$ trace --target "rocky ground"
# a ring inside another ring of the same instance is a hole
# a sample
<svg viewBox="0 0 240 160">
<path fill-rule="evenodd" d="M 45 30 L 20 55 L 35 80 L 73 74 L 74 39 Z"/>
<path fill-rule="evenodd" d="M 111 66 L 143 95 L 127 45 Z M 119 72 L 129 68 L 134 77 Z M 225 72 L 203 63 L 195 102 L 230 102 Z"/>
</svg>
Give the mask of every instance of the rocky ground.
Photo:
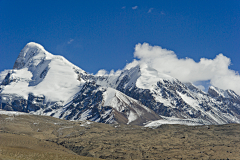
<svg viewBox="0 0 240 160">
<path fill-rule="evenodd" d="M 46 116 L 22 115 L 0 115 L 0 159 L 87 159 L 95 159 L 99 158 L 104 159 L 152 159 L 168 159 L 240 159 L 240 124 L 232 124 L 212 126 L 195 126 L 173 125 L 163 125 L 155 129 L 129 125 L 114 125 L 104 124 L 86 121 L 68 121 Z"/>
</svg>

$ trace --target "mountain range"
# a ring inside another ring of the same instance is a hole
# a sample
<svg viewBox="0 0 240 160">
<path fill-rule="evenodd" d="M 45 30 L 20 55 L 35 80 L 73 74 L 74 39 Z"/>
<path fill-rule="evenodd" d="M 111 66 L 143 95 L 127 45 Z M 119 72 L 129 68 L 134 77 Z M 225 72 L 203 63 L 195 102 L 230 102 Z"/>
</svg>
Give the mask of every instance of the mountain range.
<svg viewBox="0 0 240 160">
<path fill-rule="evenodd" d="M 71 63 L 62 56 L 54 55 L 45 50 L 43 46 L 34 42 L 30 42 L 23 48 L 15 62 L 12 69 L 4 71 L 0 73 L 0 109 L 12 111 L 27 112 L 34 114 L 52 116 L 58 118 L 70 120 L 89 120 L 104 123 L 143 125 L 149 127 L 156 127 L 162 124 L 210 125 L 215 124 L 240 123 L 240 96 L 236 94 L 233 90 L 223 90 L 214 86 L 210 86 L 207 92 L 202 91 L 191 83 L 184 83 L 175 78 L 165 74 L 161 73 L 145 64 L 135 64 L 129 65 L 122 70 L 112 74 L 96 75 L 90 74 Z"/>
</svg>

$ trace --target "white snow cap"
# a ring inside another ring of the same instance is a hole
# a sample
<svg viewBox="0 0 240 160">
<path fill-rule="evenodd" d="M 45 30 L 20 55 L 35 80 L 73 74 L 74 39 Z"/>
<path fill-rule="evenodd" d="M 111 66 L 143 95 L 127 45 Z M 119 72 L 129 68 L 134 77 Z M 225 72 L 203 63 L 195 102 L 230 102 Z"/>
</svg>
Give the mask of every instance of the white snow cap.
<svg viewBox="0 0 240 160">
<path fill-rule="evenodd" d="M 45 95 L 46 102 L 54 102 L 61 101 L 65 102 L 80 90 L 81 87 L 84 82 L 81 78 L 79 82 L 79 73 L 83 73 L 84 71 L 71 63 L 62 56 L 53 55 L 44 49 L 41 45 L 34 42 L 29 42 L 23 49 L 20 53 L 14 65 L 10 78 L 15 80 L 9 85 L 5 86 L 2 92 L 4 94 L 16 94 L 25 98 L 27 98 L 29 93 L 36 95 Z"/>
<path fill-rule="evenodd" d="M 29 63 L 31 63 L 31 65 L 34 65 L 35 62 L 35 66 L 39 64 L 36 63 L 38 62 L 45 58 L 51 58 L 53 55 L 45 50 L 44 47 L 37 43 L 33 42 L 29 42 L 21 51 L 18 56 L 17 60 L 16 60 L 13 68 L 16 69 L 20 69 L 22 68 Z M 35 57 L 34 58 L 34 59 L 31 58 Z"/>
</svg>

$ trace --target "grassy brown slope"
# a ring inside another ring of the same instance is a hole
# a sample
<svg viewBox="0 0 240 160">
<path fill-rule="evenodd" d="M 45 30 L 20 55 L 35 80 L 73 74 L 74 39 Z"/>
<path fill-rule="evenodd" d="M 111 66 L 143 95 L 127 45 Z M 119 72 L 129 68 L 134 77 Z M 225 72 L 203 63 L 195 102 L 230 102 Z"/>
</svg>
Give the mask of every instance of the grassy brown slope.
<svg viewBox="0 0 240 160">
<path fill-rule="evenodd" d="M 67 148 L 80 155 L 108 159 L 182 159 L 240 159 L 240 124 L 233 124 L 214 126 L 192 126 L 194 127 L 179 125 L 163 125 L 156 129 L 144 128 L 139 126 L 123 125 L 111 125 L 95 123 L 88 124 L 85 122 L 72 122 L 44 116 L 29 116 L 25 115 L 15 117 L 11 116 L 0 115 L 0 128 L 1 132 L 0 137 L 1 139 L 8 136 L 3 134 L 9 134 L 24 137 L 27 139 L 22 142 L 16 140 L 9 140 L 7 138 L 5 144 L 0 143 L 1 150 L 11 150 L 5 146 L 10 141 L 11 145 L 7 146 L 15 149 L 20 153 L 25 149 L 17 146 L 24 146 L 28 143 L 32 145 L 27 148 L 37 152 L 43 151 L 37 148 L 42 146 L 46 147 L 45 142 L 49 145 L 49 154 L 53 152 L 51 148 L 58 153 L 67 154 L 74 156 Z M 30 142 L 36 143 L 35 147 Z M 15 138 L 19 140 L 23 138 Z M 51 147 L 55 145 L 57 147 Z M 8 154 L 10 157 L 12 154 Z"/>
<path fill-rule="evenodd" d="M 60 160 L 64 159 L 71 160 L 94 160 L 97 158 L 84 157 L 78 155 L 72 151 L 62 146 L 55 143 L 44 140 L 47 138 L 51 138 L 57 137 L 51 133 L 55 127 L 53 123 L 57 122 L 59 120 L 51 117 L 31 116 L 18 116 L 14 117 L 12 116 L 0 115 L 0 160 L 31 160 L 35 159 L 40 160 Z M 40 128 L 44 131 L 42 131 L 38 128 Z M 39 127 L 36 127 L 37 124 Z"/>
<path fill-rule="evenodd" d="M 90 160 L 94 158 L 83 157 L 78 155 L 62 146 L 60 146 L 54 143 L 47 142 L 28 136 L 14 134 L 4 133 L 0 133 L 0 159 L 9 159 L 30 160 L 36 159 L 49 160 L 59 160 L 61 159 L 76 160 L 80 159 L 85 160 Z"/>
</svg>

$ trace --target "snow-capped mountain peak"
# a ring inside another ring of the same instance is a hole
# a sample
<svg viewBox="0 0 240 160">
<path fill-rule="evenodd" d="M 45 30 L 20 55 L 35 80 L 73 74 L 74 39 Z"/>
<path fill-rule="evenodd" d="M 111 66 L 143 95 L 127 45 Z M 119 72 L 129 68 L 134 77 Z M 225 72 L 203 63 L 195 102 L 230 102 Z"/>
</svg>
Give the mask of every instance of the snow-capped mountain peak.
<svg viewBox="0 0 240 160">
<path fill-rule="evenodd" d="M 5 76 L 0 85 L 0 109 L 29 112 L 36 114 L 53 116 L 70 120 L 89 120 L 106 123 L 116 123 L 135 124 L 142 125 L 147 122 L 157 120 L 159 121 L 151 123 L 151 126 L 168 123 L 175 123 L 196 125 L 197 124 L 211 124 L 240 123 L 240 96 L 231 90 L 224 90 L 211 86 L 206 94 L 191 83 L 183 83 L 171 76 L 161 73 L 150 66 L 136 61 L 128 65 L 122 70 L 112 74 L 99 74 L 95 75 L 89 74 L 71 63 L 62 56 L 53 55 L 47 51 L 39 44 L 30 41 L 23 49 L 20 53 L 16 61 L 12 70 L 5 71 L 0 74 Z"/>
<path fill-rule="evenodd" d="M 79 73 L 84 73 L 84 71 L 71 63 L 61 56 L 57 56 L 53 55 L 45 50 L 41 45 L 33 42 L 29 42 L 23 49 L 20 53 L 14 65 L 13 70 L 10 71 L 3 81 L 4 88 L 0 94 L 16 94 L 21 97 L 27 98 L 30 93 L 36 96 L 44 95 L 45 99 L 45 103 L 54 103 L 60 101 L 64 103 L 71 95 L 77 93 L 81 87 L 81 84 L 84 83 L 84 80 L 80 79 Z"/>
<path fill-rule="evenodd" d="M 29 42 L 22 50 L 19 54 L 19 55 L 14 64 L 13 69 L 20 69 L 24 67 L 35 67 L 44 59 L 50 59 L 54 56 L 53 55 L 45 50 L 43 46 L 34 42 Z"/>
<path fill-rule="evenodd" d="M 159 73 L 158 71 L 153 68 L 152 68 L 146 64 L 143 64 L 141 65 L 140 66 L 141 75 L 138 79 L 136 83 L 137 87 L 144 89 L 152 89 L 157 82 L 159 81 L 168 80 L 173 81 L 174 79 L 174 78 L 170 76 L 163 73 Z"/>
</svg>

